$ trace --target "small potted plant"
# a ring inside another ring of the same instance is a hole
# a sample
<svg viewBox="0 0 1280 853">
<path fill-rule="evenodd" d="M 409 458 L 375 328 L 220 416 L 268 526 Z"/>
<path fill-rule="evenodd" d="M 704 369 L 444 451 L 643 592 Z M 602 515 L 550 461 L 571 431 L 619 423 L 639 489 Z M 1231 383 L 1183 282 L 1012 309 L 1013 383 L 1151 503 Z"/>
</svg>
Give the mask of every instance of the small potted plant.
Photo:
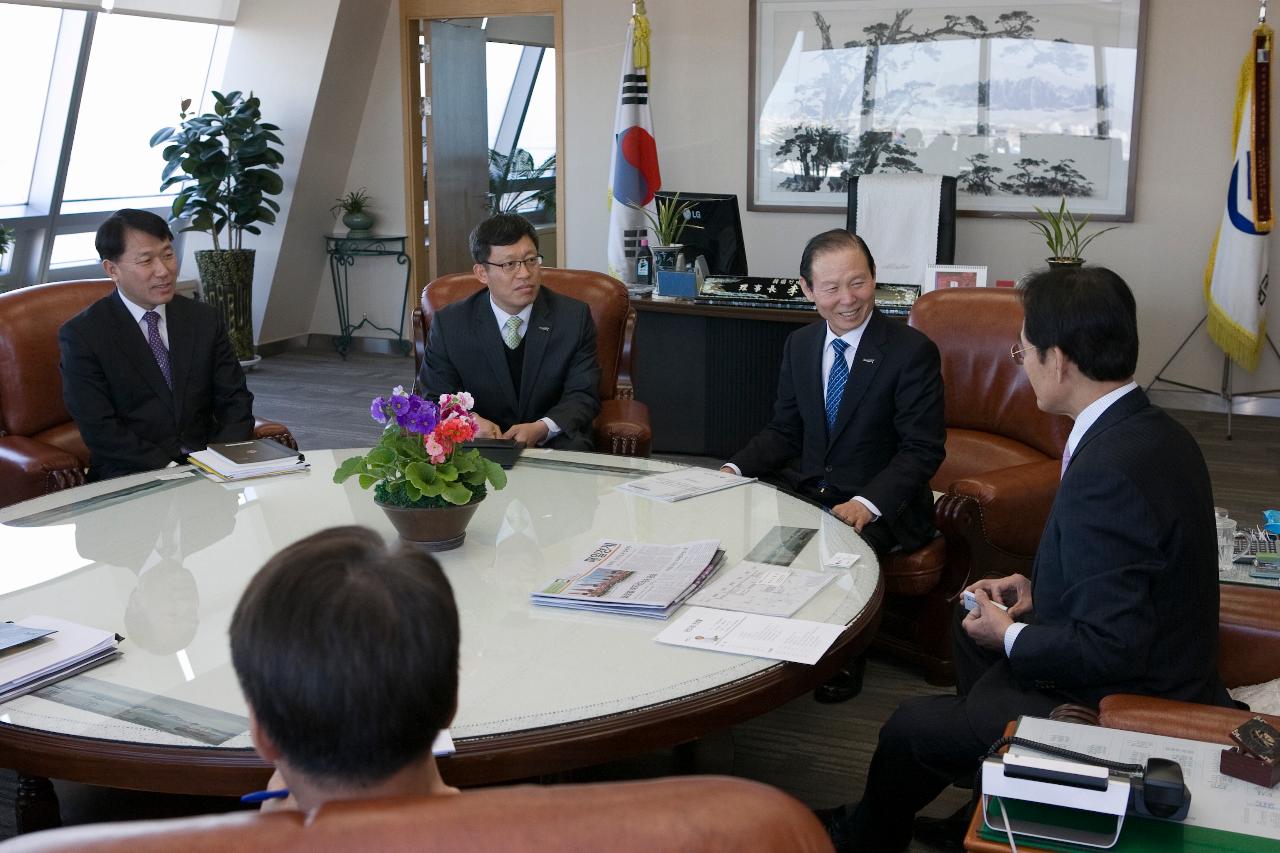
<svg viewBox="0 0 1280 853">
<path fill-rule="evenodd" d="M 1118 226 L 1113 226 L 1096 231 L 1085 237 L 1082 232 L 1091 217 L 1087 214 L 1078 220 L 1067 207 L 1067 197 L 1063 196 L 1057 212 L 1034 207 L 1043 220 L 1026 220 L 1041 233 L 1045 240 L 1050 254 L 1047 261 L 1051 268 L 1079 266 L 1084 263 L 1083 251 L 1093 240 Z"/>
<path fill-rule="evenodd" d="M 366 454 L 345 459 L 335 472 L 334 483 L 341 483 L 356 475 L 362 488 L 374 487 L 374 500 L 385 513 L 401 537 L 428 550 L 448 550 L 462 545 L 467 524 L 486 494 L 486 484 L 500 490 L 507 484 L 504 470 L 474 449 L 461 449 L 460 445 L 474 437 L 477 423 L 470 411 L 475 401 L 467 392 L 443 395 L 434 403 L 396 386 L 389 397 L 376 397 L 371 404 L 372 419 L 385 425 L 378 443 Z"/>
<path fill-rule="evenodd" d="M 5 256 L 14 242 L 14 229 L 1 223 L 0 225 L 0 261 Z"/>
<path fill-rule="evenodd" d="M 349 228 L 348 237 L 369 237 L 375 219 L 368 211 L 371 199 L 365 187 L 361 187 L 355 190 L 349 191 L 336 199 L 337 203 L 330 208 L 330 213 L 336 216 L 340 210 L 343 214 L 341 222 Z"/>
<path fill-rule="evenodd" d="M 657 215 L 638 205 L 632 205 L 644 214 L 649 223 L 649 229 L 657 241 L 657 245 L 650 244 L 654 257 L 655 266 L 659 269 L 675 269 L 677 256 L 683 245 L 680 241 L 685 229 L 690 228 L 701 230 L 702 226 L 691 223 L 688 219 L 688 212 L 695 204 L 689 201 L 680 202 L 678 192 L 669 198 L 658 198 L 655 203 Z"/>
</svg>

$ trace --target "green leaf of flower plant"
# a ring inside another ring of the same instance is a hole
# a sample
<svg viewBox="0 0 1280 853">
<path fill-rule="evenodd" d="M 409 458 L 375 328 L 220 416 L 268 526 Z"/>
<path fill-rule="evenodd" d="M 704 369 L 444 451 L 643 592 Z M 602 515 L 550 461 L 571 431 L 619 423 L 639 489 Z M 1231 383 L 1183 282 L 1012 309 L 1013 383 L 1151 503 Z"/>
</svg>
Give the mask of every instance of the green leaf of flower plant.
<svg viewBox="0 0 1280 853">
<path fill-rule="evenodd" d="M 445 485 L 442 495 L 447 502 L 457 505 L 463 505 L 471 501 L 472 495 L 471 491 L 461 484 L 455 482 Z"/>
</svg>

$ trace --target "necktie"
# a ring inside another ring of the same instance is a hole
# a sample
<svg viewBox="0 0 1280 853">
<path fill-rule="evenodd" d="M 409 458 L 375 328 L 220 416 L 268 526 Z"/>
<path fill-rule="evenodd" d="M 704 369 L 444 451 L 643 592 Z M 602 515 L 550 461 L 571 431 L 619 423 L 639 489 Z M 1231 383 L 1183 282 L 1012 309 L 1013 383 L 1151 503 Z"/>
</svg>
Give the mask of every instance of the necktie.
<svg viewBox="0 0 1280 853">
<path fill-rule="evenodd" d="M 521 321 L 518 316 L 510 316 L 504 325 L 502 335 L 504 342 L 509 349 L 515 349 L 520 345 L 521 339 L 518 333 Z"/>
<path fill-rule="evenodd" d="M 1064 449 L 1061 464 L 1060 479 L 1065 476 L 1065 473 L 1069 465 L 1072 454 L 1069 445 L 1064 445 Z"/>
<path fill-rule="evenodd" d="M 158 326 L 160 318 L 159 314 L 153 310 L 146 312 L 143 316 L 148 325 L 147 337 L 150 348 L 168 387 L 172 387 L 169 353 L 159 333 Z"/>
<path fill-rule="evenodd" d="M 826 419 L 829 432 L 834 429 L 840 403 L 848 379 L 848 366 L 843 355 L 849 346 L 844 340 L 837 338 L 832 341 L 834 356 L 828 376 L 828 381 L 825 402 Z"/>
</svg>

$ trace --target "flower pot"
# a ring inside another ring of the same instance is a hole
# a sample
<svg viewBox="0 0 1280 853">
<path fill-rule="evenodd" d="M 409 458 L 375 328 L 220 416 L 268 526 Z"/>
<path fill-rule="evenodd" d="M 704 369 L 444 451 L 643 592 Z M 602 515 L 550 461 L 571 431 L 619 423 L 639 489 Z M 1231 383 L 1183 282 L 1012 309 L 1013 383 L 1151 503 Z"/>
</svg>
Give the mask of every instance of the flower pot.
<svg viewBox="0 0 1280 853">
<path fill-rule="evenodd" d="M 667 246 L 651 246 L 650 248 L 653 254 L 654 262 L 654 266 L 656 270 L 666 270 L 671 271 L 677 269 L 677 259 L 679 254 L 683 247 L 683 244 L 675 244 Z"/>
<path fill-rule="evenodd" d="M 441 551 L 454 549 L 462 545 L 466 534 L 466 528 L 479 505 L 479 500 L 457 506 L 408 508 L 384 504 L 375 500 L 397 531 L 401 539 L 428 551 Z"/>
<path fill-rule="evenodd" d="M 342 218 L 342 222 L 349 229 L 347 237 L 361 238 L 370 236 L 374 220 L 369 213 L 362 211 L 345 213 Z"/>
<path fill-rule="evenodd" d="M 1047 264 L 1052 269 L 1067 269 L 1081 267 L 1084 263 L 1084 259 L 1080 258 L 1047 258 Z"/>
<path fill-rule="evenodd" d="M 221 313 L 230 342 L 238 360 L 243 363 L 254 360 L 252 302 L 255 251 L 251 249 L 196 250 L 195 255 L 203 299 Z"/>
</svg>

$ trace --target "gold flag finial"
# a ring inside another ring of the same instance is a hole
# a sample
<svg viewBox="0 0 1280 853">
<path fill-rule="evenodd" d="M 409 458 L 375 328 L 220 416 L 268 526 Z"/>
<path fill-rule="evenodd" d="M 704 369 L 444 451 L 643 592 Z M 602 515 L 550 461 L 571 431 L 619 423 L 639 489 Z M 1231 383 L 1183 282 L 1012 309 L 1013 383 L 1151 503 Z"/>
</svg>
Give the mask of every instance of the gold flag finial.
<svg viewBox="0 0 1280 853">
<path fill-rule="evenodd" d="M 646 16 L 644 0 L 634 0 L 632 21 L 634 34 L 633 51 L 633 67 L 648 70 L 650 61 L 649 42 L 649 24 Z"/>
</svg>

